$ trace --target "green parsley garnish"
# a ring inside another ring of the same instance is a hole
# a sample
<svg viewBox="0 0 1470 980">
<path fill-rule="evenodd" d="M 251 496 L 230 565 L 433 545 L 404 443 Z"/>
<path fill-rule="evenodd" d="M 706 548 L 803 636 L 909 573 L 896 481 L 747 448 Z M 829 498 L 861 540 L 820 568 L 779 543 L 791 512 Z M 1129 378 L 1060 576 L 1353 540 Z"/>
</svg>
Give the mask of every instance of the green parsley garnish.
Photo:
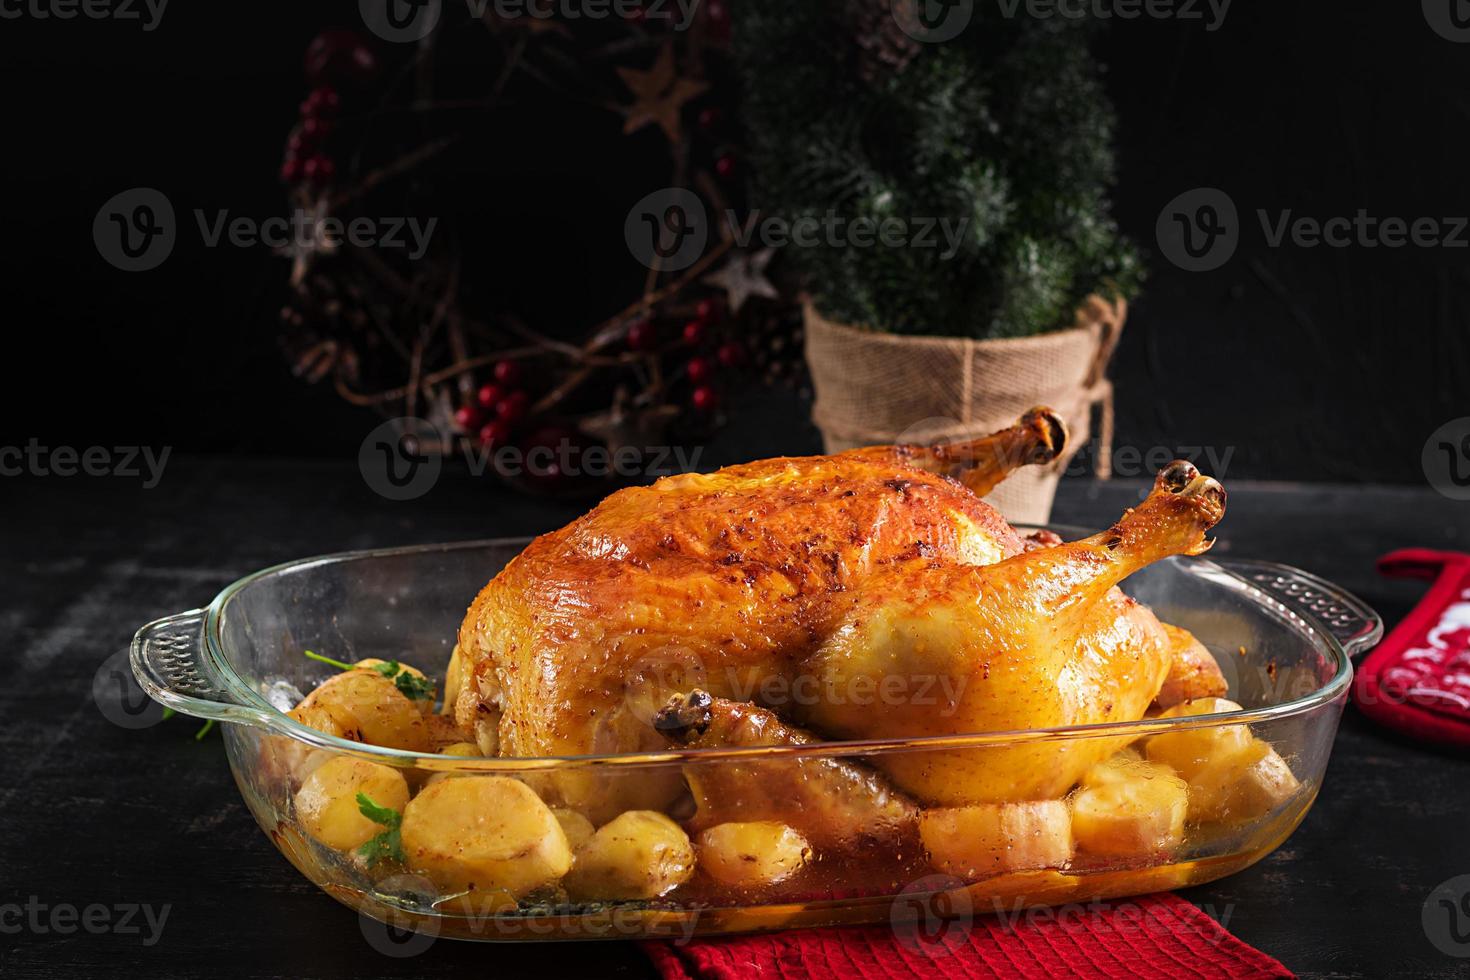
<svg viewBox="0 0 1470 980">
<path fill-rule="evenodd" d="M 355 796 L 360 812 L 365 818 L 388 828 L 359 847 L 356 852 L 366 860 L 370 868 L 382 860 L 387 859 L 401 863 L 405 860 L 401 845 L 401 815 L 398 811 L 380 806 L 364 793 L 360 792 Z"/>
<path fill-rule="evenodd" d="M 396 660 L 387 661 L 364 668 L 352 664 L 348 664 L 305 650 L 304 655 L 309 658 L 338 668 L 344 671 L 356 669 L 370 669 L 393 681 L 398 690 L 412 700 L 425 700 L 433 697 L 433 684 L 425 678 L 419 676 L 406 669 Z"/>
</svg>

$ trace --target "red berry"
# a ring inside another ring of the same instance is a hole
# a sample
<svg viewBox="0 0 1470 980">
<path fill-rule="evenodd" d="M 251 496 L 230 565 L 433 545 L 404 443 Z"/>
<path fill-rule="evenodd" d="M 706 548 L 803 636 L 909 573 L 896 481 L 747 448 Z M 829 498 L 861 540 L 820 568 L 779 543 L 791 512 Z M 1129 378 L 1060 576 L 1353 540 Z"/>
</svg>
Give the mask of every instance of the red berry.
<svg viewBox="0 0 1470 980">
<path fill-rule="evenodd" d="M 485 384 L 478 389 L 477 398 L 478 403 L 485 409 L 493 409 L 505 394 L 500 388 L 493 384 Z"/>
<path fill-rule="evenodd" d="M 717 158 L 714 165 L 716 173 L 719 177 L 726 179 L 732 177 L 736 169 L 736 162 L 734 157 L 729 154 L 724 154 Z"/>
<path fill-rule="evenodd" d="M 348 30 L 334 29 L 322 32 L 310 42 L 305 52 L 304 67 L 309 84 L 318 85 L 329 82 L 350 82 L 359 84 L 370 80 L 378 71 L 379 63 L 376 55 L 362 35 Z"/>
<path fill-rule="evenodd" d="M 710 106 L 700 110 L 697 117 L 698 124 L 702 129 L 710 130 L 717 126 L 723 119 L 723 112 L 717 107 Z"/>
<path fill-rule="evenodd" d="M 524 391 L 513 391 L 496 403 L 495 410 L 497 417 L 511 423 L 520 419 L 525 413 L 528 403 L 528 397 Z"/>
<path fill-rule="evenodd" d="M 509 386 L 517 383 L 521 376 L 521 368 L 518 362 L 511 360 L 501 360 L 494 365 L 493 374 L 496 381 L 503 385 Z"/>
<path fill-rule="evenodd" d="M 294 156 L 288 156 L 283 162 L 281 167 L 280 174 L 282 181 L 286 183 L 294 183 L 301 179 L 302 173 L 302 168 L 300 160 Z"/>
<path fill-rule="evenodd" d="M 299 106 L 300 115 L 304 118 L 317 118 L 334 115 L 340 106 L 340 100 L 335 90 L 329 86 L 323 86 L 313 90 Z"/>
<path fill-rule="evenodd" d="M 741 344 L 734 342 L 727 342 L 718 349 L 717 356 L 720 363 L 727 368 L 737 368 L 745 362 L 745 349 Z"/>
<path fill-rule="evenodd" d="M 308 158 L 304 163 L 302 169 L 302 174 L 305 179 L 314 183 L 329 183 L 335 175 L 335 165 L 331 158 L 321 154 L 317 154 Z"/>
<path fill-rule="evenodd" d="M 705 325 L 703 321 L 697 320 L 691 320 L 684 325 L 682 333 L 683 339 L 686 344 L 693 345 L 698 345 L 704 339 L 705 333 Z"/>
<path fill-rule="evenodd" d="M 712 386 L 704 385 L 694 389 L 691 398 L 694 408 L 702 412 L 712 412 L 719 406 L 719 397 L 717 392 Z"/>
<path fill-rule="evenodd" d="M 464 405 L 457 409 L 454 415 L 455 425 L 462 431 L 472 431 L 478 428 L 483 421 L 482 413 L 478 407 L 471 405 Z"/>
<path fill-rule="evenodd" d="M 686 367 L 687 374 L 690 382 L 697 385 L 707 380 L 712 376 L 714 368 L 709 359 L 702 357 L 694 357 L 689 360 Z"/>
<path fill-rule="evenodd" d="M 652 350 L 658 344 L 657 330 L 652 321 L 645 319 L 634 322 L 629 328 L 627 335 L 627 342 L 630 349 L 642 351 Z"/>
<path fill-rule="evenodd" d="M 711 298 L 701 299 L 696 308 L 698 318 L 707 323 L 718 323 L 722 318 L 723 309 L 721 304 Z"/>
<path fill-rule="evenodd" d="M 488 448 L 504 444 L 513 436 L 513 428 L 512 423 L 504 419 L 494 419 L 485 424 L 479 431 L 479 443 Z"/>
<path fill-rule="evenodd" d="M 729 40 L 730 34 L 730 16 L 724 3 L 719 0 L 707 0 L 705 7 L 710 36 L 715 42 L 723 44 Z"/>
<path fill-rule="evenodd" d="M 299 130 L 300 142 L 304 144 L 318 144 L 330 134 L 332 127 L 331 123 L 315 115 L 306 117 L 302 120 Z"/>
</svg>

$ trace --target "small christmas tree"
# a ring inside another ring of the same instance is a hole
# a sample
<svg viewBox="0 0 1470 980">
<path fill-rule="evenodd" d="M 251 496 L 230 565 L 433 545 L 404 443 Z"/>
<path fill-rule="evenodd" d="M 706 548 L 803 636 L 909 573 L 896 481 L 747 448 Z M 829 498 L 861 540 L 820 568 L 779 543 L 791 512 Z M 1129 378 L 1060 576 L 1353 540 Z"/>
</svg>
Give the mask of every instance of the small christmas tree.
<svg viewBox="0 0 1470 980">
<path fill-rule="evenodd" d="M 824 316 L 885 331 L 985 338 L 1030 335 L 1069 326 L 1078 305 L 1089 293 L 1129 296 L 1140 279 L 1138 258 L 1109 215 L 1113 117 L 1088 48 L 1087 27 L 1067 18 L 1003 17 L 999 9 L 976 3 L 969 25 L 950 41 L 922 43 L 900 26 L 904 0 L 745 0 L 736 19 L 734 45 L 745 88 L 745 111 L 756 203 L 768 217 L 824 222 L 901 219 L 913 236 L 927 220 L 946 220 L 961 231 L 952 254 L 941 233 L 936 248 L 855 243 L 841 236 L 785 251 Z"/>
</svg>

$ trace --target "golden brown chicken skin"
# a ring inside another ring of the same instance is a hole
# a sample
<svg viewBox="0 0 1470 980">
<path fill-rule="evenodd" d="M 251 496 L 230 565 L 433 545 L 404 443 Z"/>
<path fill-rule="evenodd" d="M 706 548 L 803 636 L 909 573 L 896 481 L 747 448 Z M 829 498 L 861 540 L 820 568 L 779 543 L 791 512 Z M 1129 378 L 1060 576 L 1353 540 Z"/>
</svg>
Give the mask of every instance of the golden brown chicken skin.
<svg viewBox="0 0 1470 980">
<path fill-rule="evenodd" d="M 567 527 L 536 539 L 478 595 L 460 630 L 459 647 L 466 674 L 455 711 L 462 726 L 497 718 L 501 755 L 583 756 L 666 748 L 653 719 L 670 696 L 699 688 L 717 698 L 763 704 L 785 717 L 803 719 L 820 739 L 885 733 L 897 714 L 883 706 L 828 717 L 801 687 L 843 659 L 864 680 L 884 681 L 884 637 L 875 635 L 860 657 L 838 640 L 887 613 L 924 616 L 965 630 L 977 626 L 975 607 L 1014 599 L 965 574 L 1020 555 L 1023 545 L 1013 529 L 971 490 L 991 487 L 1012 468 L 1055 456 L 1064 431 L 1053 413 L 1037 411 L 1008 429 L 963 448 L 882 447 L 826 457 L 770 459 L 702 475 L 682 475 L 617 493 Z M 1056 639 L 1079 654 L 1066 663 L 1029 641 L 1009 651 L 1009 668 L 1040 686 L 1055 686 L 1068 670 L 1080 675 L 1068 697 L 1084 697 L 1093 686 L 1110 694 L 1117 667 L 1087 667 L 1122 656 L 1142 664 L 1107 717 L 1141 717 L 1169 669 L 1168 646 L 1151 614 L 1109 594 L 1110 582 Z M 559 779 L 558 795 L 597 820 L 634 806 L 665 807 L 684 789 L 675 776 L 658 787 L 644 773 L 619 779 L 591 769 Z M 1036 727 L 1069 715 L 1047 702 L 1017 702 L 1000 712 L 957 712 L 935 723 L 955 734 L 1001 719 L 1005 727 Z M 917 682 L 973 678 L 971 667 L 940 663 L 912 671 Z"/>
</svg>

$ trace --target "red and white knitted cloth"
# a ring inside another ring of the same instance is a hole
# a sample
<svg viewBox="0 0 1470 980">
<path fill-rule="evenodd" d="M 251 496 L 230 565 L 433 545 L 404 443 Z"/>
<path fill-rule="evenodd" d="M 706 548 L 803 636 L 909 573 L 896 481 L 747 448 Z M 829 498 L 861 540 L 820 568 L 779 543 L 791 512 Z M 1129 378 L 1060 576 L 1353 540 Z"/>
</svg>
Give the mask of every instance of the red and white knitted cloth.
<svg viewBox="0 0 1470 980">
<path fill-rule="evenodd" d="M 1434 583 L 1419 603 L 1362 663 L 1355 686 L 1354 700 L 1363 712 L 1388 727 L 1421 739 L 1470 749 L 1470 554 L 1407 548 L 1384 556 L 1377 564 L 1380 572 L 1388 577 L 1425 579 Z"/>
</svg>

